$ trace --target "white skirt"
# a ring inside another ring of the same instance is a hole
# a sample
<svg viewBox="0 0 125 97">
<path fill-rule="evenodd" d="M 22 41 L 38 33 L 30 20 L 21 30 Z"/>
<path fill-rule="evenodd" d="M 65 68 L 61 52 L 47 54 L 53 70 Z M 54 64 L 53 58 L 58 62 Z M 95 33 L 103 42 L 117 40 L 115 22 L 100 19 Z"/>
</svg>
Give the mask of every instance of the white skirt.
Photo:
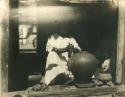
<svg viewBox="0 0 125 97">
<path fill-rule="evenodd" d="M 66 58 L 67 59 L 66 57 L 68 56 L 66 56 L 60 57 L 56 52 L 52 51 L 53 52 L 49 52 L 47 59 L 46 68 L 45 78 L 44 81 L 46 85 L 49 85 L 50 84 L 53 79 L 54 81 L 54 77 L 55 78 L 60 74 L 62 73 L 67 75 L 69 78 L 73 78 L 73 76 L 71 72 L 72 71 L 69 71 L 67 64 Z"/>
</svg>

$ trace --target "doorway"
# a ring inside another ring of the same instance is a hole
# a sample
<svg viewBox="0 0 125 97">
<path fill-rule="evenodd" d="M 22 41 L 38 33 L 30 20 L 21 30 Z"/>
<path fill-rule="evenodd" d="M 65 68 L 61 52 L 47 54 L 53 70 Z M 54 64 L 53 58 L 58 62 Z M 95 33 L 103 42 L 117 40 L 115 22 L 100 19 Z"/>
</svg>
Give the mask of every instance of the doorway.
<svg viewBox="0 0 125 97">
<path fill-rule="evenodd" d="M 81 49 L 89 52 L 95 55 L 99 60 L 99 67 L 105 59 L 110 58 L 112 59 L 112 71 L 113 79 L 115 79 L 115 71 L 117 43 L 117 38 L 118 16 L 118 10 L 117 8 L 113 8 L 106 3 L 102 3 L 78 4 L 68 4 L 56 2 L 57 3 L 52 2 L 54 3 L 50 3 L 43 5 L 37 5 L 38 10 L 37 11 L 36 15 L 37 19 L 36 23 L 37 29 L 37 48 L 35 53 L 26 52 L 20 53 L 19 44 L 19 27 L 20 23 L 18 17 L 11 17 L 10 20 L 10 32 L 10 51 L 9 78 L 9 90 L 12 91 L 18 90 L 22 90 L 27 88 L 27 81 L 28 75 L 32 74 L 34 72 L 39 72 L 43 74 L 44 76 L 45 71 L 45 67 L 47 55 L 46 50 L 46 43 L 48 39 L 49 36 L 53 33 L 60 31 L 65 32 L 72 35 L 78 42 Z M 28 24 L 33 23 L 32 18 L 31 21 L 26 23 Z M 11 14 L 13 11 L 17 14 L 17 10 L 12 10 Z M 18 6 L 14 9 L 18 9 L 19 5 Z M 17 4 L 19 4 L 20 3 L 18 1 Z"/>
</svg>

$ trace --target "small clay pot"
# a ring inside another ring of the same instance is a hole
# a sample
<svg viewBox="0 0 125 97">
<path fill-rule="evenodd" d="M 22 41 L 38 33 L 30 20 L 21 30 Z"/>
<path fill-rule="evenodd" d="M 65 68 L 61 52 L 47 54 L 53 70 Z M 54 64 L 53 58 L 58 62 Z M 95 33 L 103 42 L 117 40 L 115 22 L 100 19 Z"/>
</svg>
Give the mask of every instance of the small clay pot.
<svg viewBox="0 0 125 97">
<path fill-rule="evenodd" d="M 96 77 L 97 79 L 103 82 L 107 82 L 112 80 L 112 77 L 110 73 L 99 73 Z"/>
<path fill-rule="evenodd" d="M 28 81 L 31 82 L 39 82 L 41 80 L 42 76 L 42 74 L 38 73 L 34 74 L 28 76 Z"/>
</svg>

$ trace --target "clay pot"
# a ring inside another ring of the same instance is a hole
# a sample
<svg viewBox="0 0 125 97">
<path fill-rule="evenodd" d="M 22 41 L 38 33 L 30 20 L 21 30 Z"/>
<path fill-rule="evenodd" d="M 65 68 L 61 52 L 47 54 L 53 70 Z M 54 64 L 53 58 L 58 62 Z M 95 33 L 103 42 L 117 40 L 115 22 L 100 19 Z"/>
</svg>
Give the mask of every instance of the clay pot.
<svg viewBox="0 0 125 97">
<path fill-rule="evenodd" d="M 110 73 L 100 73 L 96 76 L 96 80 L 97 79 L 103 82 L 107 82 L 112 80 L 112 77 Z"/>
<path fill-rule="evenodd" d="M 82 51 L 82 52 L 74 54 L 70 59 L 68 63 L 68 65 L 72 72 L 75 78 L 75 81 L 78 83 L 85 82 L 89 82 L 90 81 L 92 76 L 95 72 L 97 67 L 98 61 L 95 56 L 87 52 Z"/>
<path fill-rule="evenodd" d="M 39 82 L 40 82 L 40 81 L 42 78 L 42 74 L 40 73 L 35 73 L 33 74 L 28 76 L 28 80 L 29 84 L 32 84 L 30 85 L 35 84 Z"/>
</svg>

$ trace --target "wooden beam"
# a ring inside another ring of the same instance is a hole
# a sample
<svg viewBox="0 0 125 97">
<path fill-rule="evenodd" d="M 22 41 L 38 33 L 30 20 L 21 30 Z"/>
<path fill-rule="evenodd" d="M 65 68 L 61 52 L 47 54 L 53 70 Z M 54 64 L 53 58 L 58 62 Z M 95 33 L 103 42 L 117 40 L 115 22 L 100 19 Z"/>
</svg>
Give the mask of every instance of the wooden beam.
<svg viewBox="0 0 125 97">
<path fill-rule="evenodd" d="M 99 96 L 104 95 L 113 94 L 117 92 L 117 88 L 115 87 L 97 87 L 99 88 L 95 87 L 93 88 L 79 88 L 81 89 L 76 88 L 70 89 L 72 88 L 61 90 L 57 90 L 41 92 L 42 91 L 35 92 L 33 91 L 29 93 L 25 91 L 19 91 L 15 92 L 5 93 L 3 97 L 13 97 L 15 95 L 22 95 L 22 97 L 45 97 L 54 96 L 52 97 L 56 96 L 54 97 L 62 95 L 66 97 L 70 95 L 74 95 L 79 96 L 77 95 L 90 96 Z"/>
<path fill-rule="evenodd" d="M 117 2 L 119 0 L 58 0 L 61 1 L 67 2 L 78 3 L 87 3 L 100 2 L 110 1 L 113 2 Z"/>
<path fill-rule="evenodd" d="M 26 96 L 31 97 L 34 96 L 32 97 L 37 97 L 52 96 L 65 95 L 65 96 L 70 95 L 77 95 L 92 96 L 105 95 L 115 93 L 116 92 L 116 88 L 112 87 L 109 87 L 105 88 L 87 88 L 75 89 L 71 89 L 62 91 L 58 91 L 52 92 L 54 91 L 48 92 L 34 92 L 30 93 Z"/>
<path fill-rule="evenodd" d="M 125 0 L 119 0 L 119 18 L 118 23 L 119 21 L 118 26 L 118 33 L 117 48 L 117 56 L 116 71 L 116 83 L 121 84 L 123 79 L 123 63 L 122 63 L 124 55 L 123 56 L 124 50 L 124 45 L 125 31 Z"/>
<path fill-rule="evenodd" d="M 8 26 L 9 17 L 9 13 L 8 15 L 9 11 L 9 0 L 0 0 L 0 94 L 1 94 L 6 91 L 8 90 L 8 83 L 7 85 L 8 81 L 8 76 L 7 69 L 8 63 L 7 65 L 8 57 L 7 59 L 8 55 L 8 47 L 9 43 L 8 45 L 9 40 L 9 36 L 7 35 L 9 35 L 8 28 L 9 24 Z"/>
</svg>

